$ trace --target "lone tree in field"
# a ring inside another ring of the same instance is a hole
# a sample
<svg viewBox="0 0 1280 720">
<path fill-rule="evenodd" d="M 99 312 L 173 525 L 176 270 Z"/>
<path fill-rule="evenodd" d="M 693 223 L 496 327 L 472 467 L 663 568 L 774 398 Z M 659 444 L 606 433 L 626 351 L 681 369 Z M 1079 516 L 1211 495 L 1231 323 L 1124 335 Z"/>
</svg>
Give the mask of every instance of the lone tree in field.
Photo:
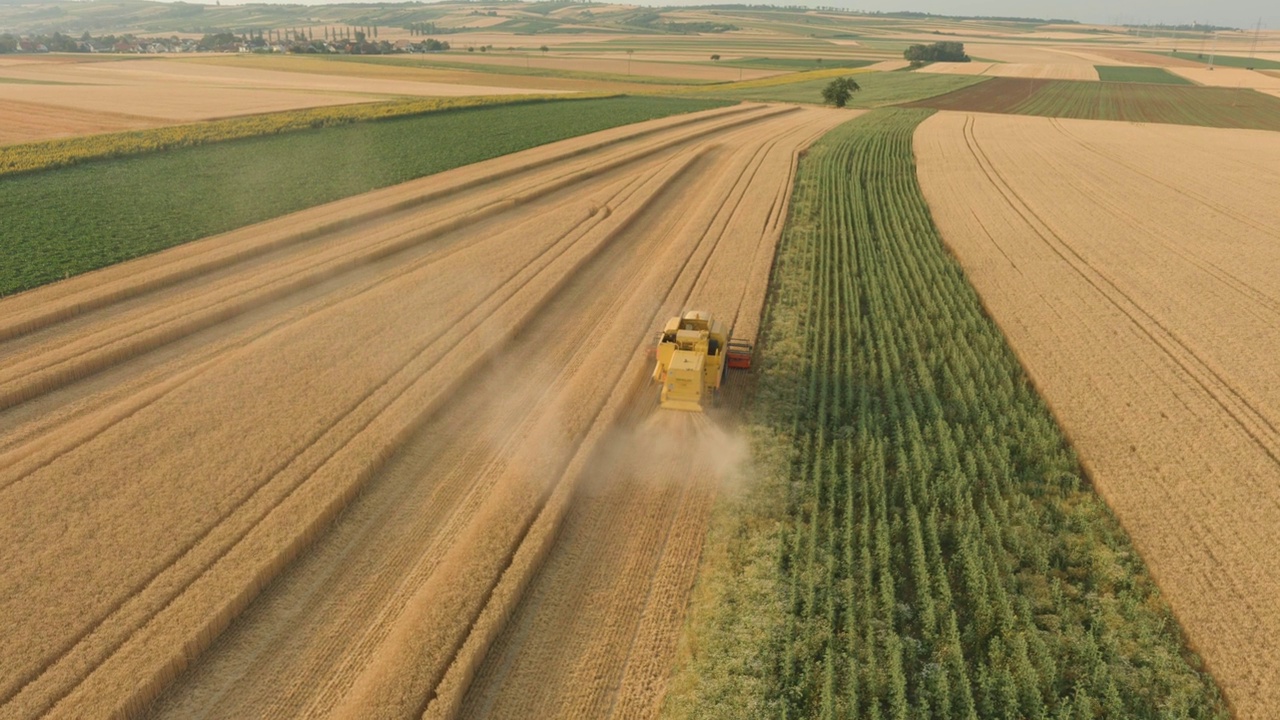
<svg viewBox="0 0 1280 720">
<path fill-rule="evenodd" d="M 861 89 L 857 82 L 849 77 L 841 77 L 833 80 L 821 91 L 824 103 L 833 105 L 838 108 L 845 107 L 853 92 L 857 92 Z"/>
</svg>

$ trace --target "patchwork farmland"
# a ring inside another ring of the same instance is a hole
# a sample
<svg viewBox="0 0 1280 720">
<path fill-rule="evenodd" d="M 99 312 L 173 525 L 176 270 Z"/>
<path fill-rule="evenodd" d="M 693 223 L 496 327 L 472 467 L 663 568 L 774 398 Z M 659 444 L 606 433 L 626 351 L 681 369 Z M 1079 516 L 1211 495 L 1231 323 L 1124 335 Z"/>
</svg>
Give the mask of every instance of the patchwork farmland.
<svg viewBox="0 0 1280 720">
<path fill-rule="evenodd" d="M 1280 575 L 1271 550 L 1280 534 L 1278 365 L 1280 106 L 1278 32 L 1150 32 L 1106 25 L 729 6 L 678 9 L 541 3 L 198 6 L 93 1 L 0 7 L 0 620 L 0 718 L 80 717 L 591 718 L 1271 718 L 1280 713 Z"/>
</svg>

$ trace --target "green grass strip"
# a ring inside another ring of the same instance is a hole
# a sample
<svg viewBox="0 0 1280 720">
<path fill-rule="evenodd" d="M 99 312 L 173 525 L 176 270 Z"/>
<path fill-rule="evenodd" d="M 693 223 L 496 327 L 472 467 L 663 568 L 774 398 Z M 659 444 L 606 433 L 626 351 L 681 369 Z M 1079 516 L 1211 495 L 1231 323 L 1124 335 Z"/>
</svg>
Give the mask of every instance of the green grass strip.
<svg viewBox="0 0 1280 720">
<path fill-rule="evenodd" d="M 1170 53 L 1158 53 L 1181 59 L 1203 63 L 1207 66 L 1211 58 L 1215 66 L 1238 68 L 1246 68 L 1276 70 L 1280 68 L 1280 62 L 1259 58 L 1251 58 L 1226 55 L 1215 55 L 1209 52 L 1202 53 L 1180 52 L 1172 52 Z"/>
<path fill-rule="evenodd" d="M 878 110 L 841 126 L 814 144 L 801 161 L 790 216 L 776 260 L 761 338 L 758 389 L 746 420 L 755 466 L 747 492 L 717 509 L 678 667 L 664 708 L 667 718 L 895 718 L 1228 718 L 1217 687 L 1185 643 L 1175 620 L 1121 527 L 1088 483 L 1066 440 L 931 221 L 916 175 L 911 138 L 929 110 Z"/>
<path fill-rule="evenodd" d="M 1144 83 L 1073 81 L 1007 78 L 993 78 L 982 84 L 917 102 L 910 106 L 946 110 L 1021 114 L 1053 117 L 1193 125 L 1211 127 L 1280 130 L 1280 98 L 1249 89 Z"/>
<path fill-rule="evenodd" d="M 619 97 L 611 98 L 485 107 L 351 124 L 190 147 L 95 162 L 37 173 L 0 177 L 0 217 L 5 218 L 0 240 L 0 296 L 316 205 L 535 146 L 620 125 L 724 105 L 720 102 L 680 98 Z"/>
<path fill-rule="evenodd" d="M 1011 113 L 1085 119 L 1118 120 L 1251 129 L 1280 130 L 1280 99 L 1247 89 L 1128 83 L 1100 83 L 1080 81 L 1055 81 L 1047 84 L 1026 100 L 1013 107 Z"/>
<path fill-rule="evenodd" d="M 564 96 L 520 96 L 504 95 L 454 98 L 422 98 L 306 109 L 254 115 L 197 123 L 20 144 L 0 148 L 0 176 L 67 166 L 89 161 L 282 133 L 474 107 L 565 100 Z"/>
<path fill-rule="evenodd" d="M 1100 80 L 1106 82 L 1119 82 L 1185 85 L 1195 85 L 1192 82 L 1180 76 L 1158 67 L 1108 66 L 1095 66 Z"/>
</svg>

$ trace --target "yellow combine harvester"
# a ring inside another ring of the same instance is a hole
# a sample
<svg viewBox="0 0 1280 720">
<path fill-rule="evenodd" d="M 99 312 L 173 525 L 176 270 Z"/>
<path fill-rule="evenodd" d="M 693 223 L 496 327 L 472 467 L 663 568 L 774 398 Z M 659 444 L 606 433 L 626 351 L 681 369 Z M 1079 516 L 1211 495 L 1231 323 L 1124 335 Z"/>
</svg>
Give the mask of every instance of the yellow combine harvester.
<svg viewBox="0 0 1280 720">
<path fill-rule="evenodd" d="M 704 395 L 712 394 L 721 386 L 728 368 L 750 368 L 752 345 L 743 341 L 730 338 L 721 325 L 705 311 L 687 311 L 683 316 L 671 318 L 658 337 L 656 352 L 656 363 L 653 378 L 662 384 L 660 403 L 662 408 L 697 412 L 701 412 Z"/>
</svg>

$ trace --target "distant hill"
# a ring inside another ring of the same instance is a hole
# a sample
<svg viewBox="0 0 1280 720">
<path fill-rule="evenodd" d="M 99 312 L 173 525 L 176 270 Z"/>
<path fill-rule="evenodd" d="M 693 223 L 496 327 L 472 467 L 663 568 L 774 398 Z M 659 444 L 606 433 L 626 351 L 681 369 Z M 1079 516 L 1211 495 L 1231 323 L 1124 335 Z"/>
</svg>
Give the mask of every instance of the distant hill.
<svg viewBox="0 0 1280 720">
<path fill-rule="evenodd" d="M 136 33 L 140 34 L 201 33 L 326 25 L 377 26 L 406 28 L 450 18 L 448 24 L 440 24 L 437 33 L 450 33 L 484 29 L 522 33 L 602 31 L 673 33 L 720 32 L 737 29 L 728 22 L 689 22 L 661 9 L 637 11 L 633 8 L 586 3 L 545 2 L 533 3 L 503 2 L 481 5 L 474 3 L 401 3 L 294 5 L 259 4 L 223 6 L 180 2 L 166 3 L 143 0 L 55 0 L 36 3 L 26 0 L 0 0 L 0 31 L 27 34 Z"/>
</svg>

